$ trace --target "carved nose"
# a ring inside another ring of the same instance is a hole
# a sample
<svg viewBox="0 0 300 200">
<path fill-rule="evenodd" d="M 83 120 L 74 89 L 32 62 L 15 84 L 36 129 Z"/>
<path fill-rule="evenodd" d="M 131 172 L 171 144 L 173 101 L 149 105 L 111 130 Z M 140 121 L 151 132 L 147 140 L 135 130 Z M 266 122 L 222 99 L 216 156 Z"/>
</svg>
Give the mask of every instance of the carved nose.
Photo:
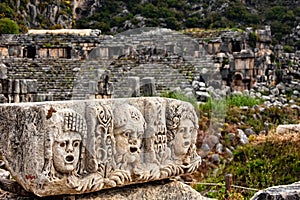
<svg viewBox="0 0 300 200">
<path fill-rule="evenodd" d="M 128 141 L 129 144 L 136 145 L 137 143 L 137 138 L 130 138 Z"/>
<path fill-rule="evenodd" d="M 67 144 L 66 151 L 68 153 L 69 153 L 73 152 L 73 148 L 72 144 Z"/>
</svg>

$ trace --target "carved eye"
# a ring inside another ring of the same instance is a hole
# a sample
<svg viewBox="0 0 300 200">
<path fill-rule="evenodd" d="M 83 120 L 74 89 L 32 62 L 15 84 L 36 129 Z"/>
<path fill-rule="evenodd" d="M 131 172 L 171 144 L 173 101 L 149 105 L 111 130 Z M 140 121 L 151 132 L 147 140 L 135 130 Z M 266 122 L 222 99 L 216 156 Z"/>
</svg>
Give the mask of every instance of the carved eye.
<svg viewBox="0 0 300 200">
<path fill-rule="evenodd" d="M 184 133 L 185 131 L 185 129 L 183 128 L 181 128 L 177 131 L 180 133 Z"/>
<path fill-rule="evenodd" d="M 192 134 L 195 130 L 196 129 L 192 128 L 190 130 L 190 134 Z"/>
<path fill-rule="evenodd" d="M 136 137 L 141 138 L 142 138 L 143 134 L 143 132 L 138 132 L 138 136 Z"/>
<path fill-rule="evenodd" d="M 125 131 L 123 135 L 126 137 L 129 137 L 130 133 L 131 132 L 126 131 L 126 133 Z"/>
<path fill-rule="evenodd" d="M 61 146 L 59 147 L 65 147 L 66 143 L 65 145 L 65 142 L 61 142 L 59 145 Z"/>
<path fill-rule="evenodd" d="M 77 141 L 76 140 L 73 144 L 74 147 L 78 147 L 80 143 Z"/>
</svg>

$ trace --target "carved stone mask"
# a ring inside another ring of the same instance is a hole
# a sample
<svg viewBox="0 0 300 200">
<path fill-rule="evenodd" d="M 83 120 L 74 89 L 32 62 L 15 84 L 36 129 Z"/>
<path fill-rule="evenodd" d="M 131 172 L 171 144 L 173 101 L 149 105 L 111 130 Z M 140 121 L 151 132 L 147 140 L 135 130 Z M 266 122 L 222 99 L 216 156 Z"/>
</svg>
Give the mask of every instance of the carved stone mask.
<svg viewBox="0 0 300 200">
<path fill-rule="evenodd" d="M 118 153 L 122 154 L 126 153 L 135 154 L 139 153 L 142 139 L 144 133 L 144 129 L 145 121 L 142 115 L 139 110 L 132 106 L 128 105 L 125 109 L 123 113 L 121 113 L 116 117 L 118 118 L 116 121 L 114 132 L 116 140 L 116 149 Z"/>
<path fill-rule="evenodd" d="M 79 160 L 80 152 L 81 140 L 81 136 L 79 133 L 70 131 L 66 131 L 56 137 L 53 146 L 53 163 L 56 170 L 61 173 L 69 173 L 75 171 Z"/>
<path fill-rule="evenodd" d="M 195 133 L 196 128 L 195 130 L 194 124 L 190 119 L 186 118 L 181 120 L 180 121 L 177 131 L 175 135 L 174 142 L 174 152 L 176 156 L 182 156 L 186 154 L 187 153 L 192 141 L 191 141 L 193 133 L 194 135 Z"/>
</svg>

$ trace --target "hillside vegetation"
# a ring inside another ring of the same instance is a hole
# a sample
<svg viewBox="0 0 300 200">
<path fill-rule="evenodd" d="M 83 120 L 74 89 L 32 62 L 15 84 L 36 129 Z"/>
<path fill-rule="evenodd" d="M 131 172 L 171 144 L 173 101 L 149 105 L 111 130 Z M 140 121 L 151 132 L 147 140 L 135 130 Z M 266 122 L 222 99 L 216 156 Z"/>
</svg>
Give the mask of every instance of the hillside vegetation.
<svg viewBox="0 0 300 200">
<path fill-rule="evenodd" d="M 272 134 L 267 136 L 261 135 L 251 138 L 250 143 L 237 149 L 234 153 L 234 156 L 232 162 L 222 164 L 216 175 L 209 173 L 208 178 L 202 181 L 210 183 L 218 183 L 220 186 L 209 186 L 195 183 L 194 188 L 206 196 L 224 200 L 226 194 L 224 185 L 224 178 L 226 174 L 232 174 L 233 178 L 233 184 L 247 188 L 251 190 L 243 189 L 238 189 L 234 188 L 229 195 L 230 195 L 235 199 L 250 199 L 256 191 L 250 189 L 264 189 L 273 186 L 290 184 L 299 181 L 300 177 L 300 163 L 299 159 L 300 155 L 299 148 L 300 150 L 300 138 L 298 133 L 289 133 L 282 135 Z"/>
<path fill-rule="evenodd" d="M 76 9 L 81 18 L 76 19 L 73 15 L 73 1 L 61 0 L 43 1 L 37 0 L 38 4 L 34 5 L 28 0 L 18 0 L 17 3 L 12 0 L 2 0 L 0 4 L 0 18 L 8 18 L 17 22 L 21 32 L 25 32 L 29 28 L 33 28 L 54 29 L 69 26 L 68 28 L 90 28 L 99 29 L 106 34 L 113 34 L 124 31 L 128 29 L 149 26 L 156 26 L 169 28 L 175 30 L 182 30 L 188 28 L 203 28 L 207 29 L 228 28 L 239 28 L 243 29 L 250 26 L 257 28 L 266 25 L 270 25 L 274 38 L 274 43 L 281 42 L 282 37 L 290 33 L 300 22 L 300 6 L 298 1 L 286 1 L 282 0 L 268 1 L 261 1 L 255 0 L 247 1 L 233 0 L 235 1 L 223 0 L 168 0 L 164 1 L 152 0 L 134 0 L 128 1 L 120 0 L 102 1 L 94 0 L 86 1 L 88 5 L 81 8 Z M 63 23 L 64 20 L 68 22 Z"/>
</svg>

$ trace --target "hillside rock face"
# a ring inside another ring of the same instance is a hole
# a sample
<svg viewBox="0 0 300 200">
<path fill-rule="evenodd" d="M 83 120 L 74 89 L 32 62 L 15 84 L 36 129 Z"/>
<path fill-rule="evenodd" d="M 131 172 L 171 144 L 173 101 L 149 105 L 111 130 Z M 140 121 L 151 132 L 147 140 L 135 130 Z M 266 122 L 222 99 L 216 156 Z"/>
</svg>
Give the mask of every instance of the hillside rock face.
<svg viewBox="0 0 300 200">
<path fill-rule="evenodd" d="M 73 9 L 74 9 L 73 16 L 77 19 L 78 19 L 90 16 L 95 13 L 96 9 L 97 9 L 101 8 L 102 4 L 105 1 L 103 0 L 74 0 L 74 4 Z"/>
<path fill-rule="evenodd" d="M 48 28 L 57 26 L 57 28 L 72 28 L 72 11 L 73 5 L 68 1 L 55 0 L 48 3 L 42 0 L 29 1 L 25 5 L 19 1 L 16 2 L 18 15 L 22 18 L 28 28 Z M 46 20 L 41 20 L 42 17 Z M 22 10 L 21 7 L 19 7 L 22 6 Z"/>
</svg>

